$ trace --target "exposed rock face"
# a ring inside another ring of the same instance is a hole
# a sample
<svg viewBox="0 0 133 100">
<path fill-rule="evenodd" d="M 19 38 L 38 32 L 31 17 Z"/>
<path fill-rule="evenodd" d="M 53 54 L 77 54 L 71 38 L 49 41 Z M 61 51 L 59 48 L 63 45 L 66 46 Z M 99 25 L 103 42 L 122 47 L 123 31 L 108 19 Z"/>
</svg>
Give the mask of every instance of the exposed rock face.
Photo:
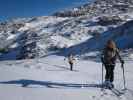
<svg viewBox="0 0 133 100">
<path fill-rule="evenodd" d="M 17 55 L 17 59 L 29 59 L 37 57 L 38 52 L 37 49 L 37 37 L 38 37 L 37 33 L 30 31 L 32 32 L 29 32 L 25 33 L 24 37 L 21 38 L 19 42 L 20 42 L 20 47 L 21 45 L 20 49 L 21 47 L 19 55 Z"/>
<path fill-rule="evenodd" d="M 99 17 L 98 25 L 99 24 L 103 26 L 110 25 L 116 25 L 122 22 L 122 19 L 118 16 L 103 16 Z"/>
<path fill-rule="evenodd" d="M 64 17 L 76 17 L 80 16 L 87 15 L 87 14 L 91 16 L 97 16 L 105 14 L 113 14 L 113 15 L 121 13 L 133 12 L 133 1 L 131 0 L 97 0 L 91 3 L 89 3 L 77 8 L 75 8 L 71 10 L 58 12 L 54 14 L 55 16 Z"/>
</svg>

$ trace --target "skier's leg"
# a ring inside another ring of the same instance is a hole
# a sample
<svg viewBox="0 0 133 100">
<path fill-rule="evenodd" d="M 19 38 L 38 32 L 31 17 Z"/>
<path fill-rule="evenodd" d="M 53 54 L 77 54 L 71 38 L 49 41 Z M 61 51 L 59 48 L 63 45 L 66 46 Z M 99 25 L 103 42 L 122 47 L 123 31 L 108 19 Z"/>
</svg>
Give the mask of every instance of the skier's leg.
<svg viewBox="0 0 133 100">
<path fill-rule="evenodd" d="M 106 74 L 105 75 L 105 81 L 108 81 L 109 79 L 110 74 L 109 71 L 109 66 L 107 65 L 105 65 Z"/>
<path fill-rule="evenodd" d="M 73 68 L 73 63 L 70 63 L 70 69 L 72 72 Z"/>
<path fill-rule="evenodd" d="M 114 66 L 111 66 L 110 73 L 110 82 L 113 82 L 114 80 Z"/>
<path fill-rule="evenodd" d="M 105 84 L 105 86 L 108 88 L 113 88 L 113 86 L 111 82 L 114 82 L 112 81 L 113 79 L 113 69 L 111 65 L 106 65 L 105 69 L 106 69 Z"/>
<path fill-rule="evenodd" d="M 105 80 L 104 85 L 107 89 L 109 87 L 108 84 L 109 86 L 110 80 L 110 66 L 109 65 L 105 65 L 106 74 L 105 75 Z"/>
<path fill-rule="evenodd" d="M 110 77 L 111 87 L 114 88 L 114 83 L 113 85 L 114 77 L 114 67 L 116 66 L 112 65 L 110 70 L 111 72 L 110 73 Z"/>
<path fill-rule="evenodd" d="M 106 65 L 105 68 L 106 69 L 105 82 L 104 84 L 106 88 L 110 88 L 109 89 L 114 87 L 112 83 L 110 82 L 113 82 L 114 76 L 113 77 L 114 73 L 114 66 L 113 69 L 111 65 Z"/>
</svg>

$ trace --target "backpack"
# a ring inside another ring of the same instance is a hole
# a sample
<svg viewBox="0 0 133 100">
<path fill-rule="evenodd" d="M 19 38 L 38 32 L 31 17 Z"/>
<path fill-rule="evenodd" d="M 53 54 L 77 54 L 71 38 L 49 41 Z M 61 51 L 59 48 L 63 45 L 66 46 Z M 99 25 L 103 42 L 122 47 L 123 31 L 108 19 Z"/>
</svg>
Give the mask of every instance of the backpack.
<svg viewBox="0 0 133 100">
<path fill-rule="evenodd" d="M 105 48 L 102 55 L 102 61 L 104 64 L 108 64 L 113 65 L 117 62 L 116 61 L 118 54 L 118 49 L 116 47 L 115 49 Z"/>
</svg>

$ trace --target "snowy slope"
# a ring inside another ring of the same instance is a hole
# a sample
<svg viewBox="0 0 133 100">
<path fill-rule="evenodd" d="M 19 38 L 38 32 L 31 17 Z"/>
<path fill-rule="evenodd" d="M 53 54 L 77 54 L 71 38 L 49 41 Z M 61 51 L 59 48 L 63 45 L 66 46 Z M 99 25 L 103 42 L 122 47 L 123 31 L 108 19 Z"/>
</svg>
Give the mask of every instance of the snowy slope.
<svg viewBox="0 0 133 100">
<path fill-rule="evenodd" d="M 132 44 L 133 43 L 132 38 L 132 31 L 133 33 L 132 26 L 132 20 L 133 16 L 131 16 L 125 19 L 125 18 L 128 14 L 123 15 L 122 13 L 122 15 L 118 15 L 122 20 L 124 20 L 119 23 L 106 25 L 101 25 L 102 21 L 104 21 L 100 19 L 105 17 L 101 16 L 99 19 L 99 17 L 95 17 L 92 19 L 88 19 L 88 16 L 84 16 L 75 18 L 70 17 L 70 18 L 55 17 L 51 16 L 47 17 L 42 17 L 27 19 L 25 19 L 25 22 L 19 20 L 16 22 L 9 22 L 8 24 L 2 25 L 0 26 L 6 28 L 0 32 L 0 48 L 4 48 L 7 52 L 3 53 L 0 57 L 2 58 L 0 59 L 21 59 L 30 58 L 41 57 L 57 52 L 62 52 L 62 50 L 66 50 L 69 52 L 74 52 L 81 55 L 88 52 L 92 50 L 98 50 L 102 48 L 107 40 L 113 38 L 117 42 L 119 47 L 121 48 L 128 49 L 133 47 Z M 112 21 L 113 16 L 108 15 L 106 17 L 111 19 Z M 123 42 L 118 42 L 123 40 L 127 41 L 123 45 Z M 106 21 L 108 24 L 108 21 L 110 22 L 110 19 Z"/>
<path fill-rule="evenodd" d="M 133 69 L 132 67 L 133 63 L 128 61 L 125 65 L 126 85 L 128 89 L 125 94 L 118 97 L 113 93 L 109 90 L 101 91 L 101 89 L 96 87 L 95 86 L 101 83 L 101 63 L 94 62 L 81 60 L 77 61 L 74 67 L 74 71 L 69 71 L 69 67 L 67 62 L 66 60 L 65 62 L 63 57 L 55 56 L 51 56 L 41 59 L 28 60 L 16 61 L 4 61 L 0 63 L 0 94 L 1 100 L 48 100 L 46 99 L 53 100 L 105 100 L 132 100 L 133 96 L 133 76 L 132 78 Z M 116 68 L 115 71 L 115 80 L 114 84 L 117 89 L 123 89 L 122 73 L 122 69 L 120 68 L 120 64 L 118 63 Z"/>
</svg>

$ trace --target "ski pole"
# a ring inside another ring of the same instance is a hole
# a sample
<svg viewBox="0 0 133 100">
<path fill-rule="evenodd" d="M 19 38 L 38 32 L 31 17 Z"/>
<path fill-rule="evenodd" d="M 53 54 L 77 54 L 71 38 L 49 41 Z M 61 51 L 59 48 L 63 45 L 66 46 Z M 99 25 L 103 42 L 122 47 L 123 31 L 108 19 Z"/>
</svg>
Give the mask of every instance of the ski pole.
<svg viewBox="0 0 133 100">
<path fill-rule="evenodd" d="M 125 75 L 124 64 L 120 65 L 122 66 L 123 72 L 123 79 L 124 85 L 124 89 L 126 89 L 126 84 Z"/>
<path fill-rule="evenodd" d="M 102 62 L 102 64 L 102 86 L 103 84 L 103 68 L 104 66 Z"/>
</svg>

